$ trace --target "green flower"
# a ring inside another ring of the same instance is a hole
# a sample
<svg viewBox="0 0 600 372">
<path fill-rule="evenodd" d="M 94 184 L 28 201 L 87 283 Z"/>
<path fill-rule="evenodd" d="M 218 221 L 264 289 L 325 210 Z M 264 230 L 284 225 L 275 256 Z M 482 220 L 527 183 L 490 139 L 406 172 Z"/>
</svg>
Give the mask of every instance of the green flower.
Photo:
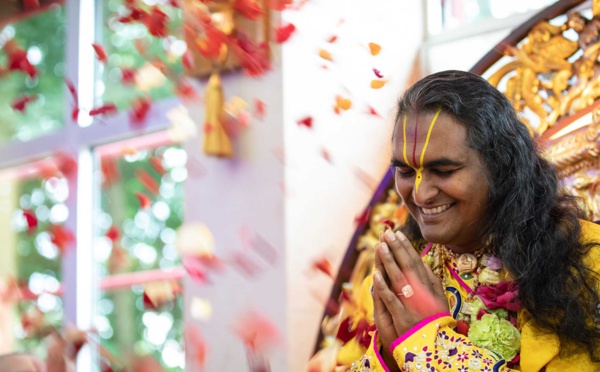
<svg viewBox="0 0 600 372">
<path fill-rule="evenodd" d="M 520 348 L 520 333 L 509 321 L 500 318 L 494 314 L 487 314 L 482 316 L 481 320 L 473 322 L 470 326 L 468 335 L 474 345 L 488 349 L 499 354 L 507 361 L 511 361 L 517 354 Z"/>
</svg>

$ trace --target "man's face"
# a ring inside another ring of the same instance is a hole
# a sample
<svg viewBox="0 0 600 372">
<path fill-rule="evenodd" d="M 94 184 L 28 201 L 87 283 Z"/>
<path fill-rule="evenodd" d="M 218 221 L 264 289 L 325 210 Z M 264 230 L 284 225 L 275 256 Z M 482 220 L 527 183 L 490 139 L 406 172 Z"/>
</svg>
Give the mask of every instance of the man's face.
<svg viewBox="0 0 600 372">
<path fill-rule="evenodd" d="M 407 115 L 405 129 L 403 123 L 404 117 L 397 123 L 393 139 L 393 156 L 392 163 L 395 167 L 395 179 L 397 190 L 411 214 L 417 222 L 424 238 L 430 242 L 444 244 L 458 252 L 470 252 L 480 248 L 481 236 L 481 225 L 485 216 L 489 189 L 484 166 L 478 153 L 468 146 L 466 129 L 452 116 L 441 112 L 432 128 L 431 124 L 435 113 L 411 113 Z M 417 169 L 422 165 L 420 184 L 416 188 Z M 430 139 L 426 140 L 429 131 Z"/>
</svg>

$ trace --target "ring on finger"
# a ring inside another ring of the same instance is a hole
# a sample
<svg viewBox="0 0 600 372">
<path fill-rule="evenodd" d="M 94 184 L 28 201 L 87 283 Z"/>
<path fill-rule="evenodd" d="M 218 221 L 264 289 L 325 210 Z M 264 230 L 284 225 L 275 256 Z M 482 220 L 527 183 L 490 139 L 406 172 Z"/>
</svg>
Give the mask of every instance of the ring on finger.
<svg viewBox="0 0 600 372">
<path fill-rule="evenodd" d="M 414 295 L 414 291 L 411 285 L 407 284 L 402 288 L 400 293 L 397 293 L 397 297 L 404 296 L 407 298 L 409 298 L 413 296 Z"/>
</svg>

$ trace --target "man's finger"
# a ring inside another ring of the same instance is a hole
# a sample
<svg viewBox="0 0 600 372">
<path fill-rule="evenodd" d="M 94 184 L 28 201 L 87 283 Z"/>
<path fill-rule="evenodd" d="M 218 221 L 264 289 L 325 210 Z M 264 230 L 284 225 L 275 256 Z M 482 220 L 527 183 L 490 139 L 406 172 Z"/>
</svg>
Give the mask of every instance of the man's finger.
<svg viewBox="0 0 600 372">
<path fill-rule="evenodd" d="M 444 295 L 444 289 L 443 285 L 441 281 L 433 272 L 431 268 L 427 263 L 423 262 L 424 267 L 427 274 L 430 282 L 435 292 L 440 295 Z"/>
</svg>

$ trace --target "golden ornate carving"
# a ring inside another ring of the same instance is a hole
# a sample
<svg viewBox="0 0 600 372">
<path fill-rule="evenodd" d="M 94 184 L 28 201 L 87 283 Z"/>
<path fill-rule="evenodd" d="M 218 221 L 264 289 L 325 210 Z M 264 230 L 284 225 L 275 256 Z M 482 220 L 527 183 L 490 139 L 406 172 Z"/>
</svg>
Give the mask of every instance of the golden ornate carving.
<svg viewBox="0 0 600 372">
<path fill-rule="evenodd" d="M 525 40 L 516 45 L 507 45 L 503 51 L 506 56 L 512 57 L 507 63 L 505 59 L 500 60 L 501 65 L 489 78 L 490 83 L 502 90 L 512 103 L 533 135 L 540 136 L 549 128 L 553 127 L 557 121 L 589 107 L 600 97 L 600 0 L 593 0 L 593 16 L 591 20 L 579 12 L 571 12 L 564 17 L 538 23 L 530 29 Z M 581 197 L 590 219 L 600 220 L 600 189 L 598 185 L 600 174 L 600 127 L 598 119 L 600 112 L 594 110 L 592 123 L 587 130 L 579 130 L 549 143 L 546 152 L 548 159 L 556 165 L 559 176 L 570 192 Z"/>
</svg>

